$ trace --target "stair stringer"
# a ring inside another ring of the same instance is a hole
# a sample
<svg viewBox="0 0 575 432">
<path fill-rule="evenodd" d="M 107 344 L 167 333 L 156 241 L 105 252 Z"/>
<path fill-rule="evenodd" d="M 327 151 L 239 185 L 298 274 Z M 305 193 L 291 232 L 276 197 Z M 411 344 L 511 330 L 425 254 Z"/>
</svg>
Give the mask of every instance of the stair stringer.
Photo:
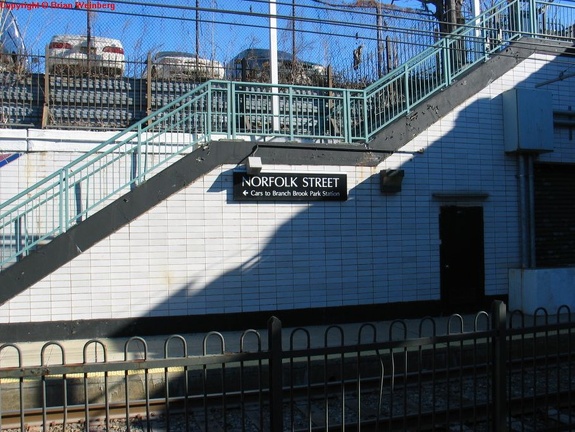
<svg viewBox="0 0 575 432">
<path fill-rule="evenodd" d="M 222 140 L 212 142 L 195 150 L 93 215 L 56 237 L 27 256 L 0 272 L 0 304 L 4 304 L 75 258 L 88 249 L 145 213 L 166 199 L 222 165 L 227 164 L 242 165 L 257 148 L 257 154 L 268 164 L 309 165 L 376 166 L 385 158 L 386 154 L 370 152 L 362 146 L 341 144 L 337 145 L 308 145 L 296 143 L 263 143 L 257 144 L 253 142 Z"/>
</svg>

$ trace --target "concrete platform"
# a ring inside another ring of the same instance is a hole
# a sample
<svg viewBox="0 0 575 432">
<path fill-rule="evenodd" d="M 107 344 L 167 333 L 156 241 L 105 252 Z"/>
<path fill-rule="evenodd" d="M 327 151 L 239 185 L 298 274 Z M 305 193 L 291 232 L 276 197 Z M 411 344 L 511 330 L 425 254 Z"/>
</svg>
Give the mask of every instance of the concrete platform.
<svg viewBox="0 0 575 432">
<path fill-rule="evenodd" d="M 267 329 L 247 330 L 248 331 L 196 333 L 125 338 L 82 339 L 0 344 L 0 368 L 9 367 L 37 366 L 51 364 L 73 363 L 103 361 L 105 355 L 106 361 L 118 361 L 140 359 L 158 359 L 182 356 L 185 348 L 189 356 L 247 351 L 267 350 L 268 344 Z M 295 348 L 335 346 L 395 340 L 470 332 L 477 326 L 480 331 L 488 328 L 490 318 L 485 312 L 478 315 L 455 315 L 444 317 L 345 324 L 334 326 L 313 326 L 301 328 L 282 328 L 282 342 L 284 349 Z"/>
</svg>

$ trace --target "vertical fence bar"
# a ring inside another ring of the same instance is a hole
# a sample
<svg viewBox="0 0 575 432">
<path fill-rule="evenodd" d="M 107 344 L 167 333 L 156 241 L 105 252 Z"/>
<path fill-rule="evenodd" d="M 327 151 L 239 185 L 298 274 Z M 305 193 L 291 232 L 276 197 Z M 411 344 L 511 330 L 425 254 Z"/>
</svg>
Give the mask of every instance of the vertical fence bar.
<svg viewBox="0 0 575 432">
<path fill-rule="evenodd" d="M 369 126 L 370 121 L 368 108 L 368 104 L 370 104 L 370 100 L 375 99 L 374 95 L 369 95 L 364 91 L 362 101 L 362 106 L 363 126 L 361 130 L 363 140 L 367 141 L 369 134 L 370 124 Z M 375 103 L 371 102 L 371 109 L 374 110 L 375 108 L 374 104 Z"/>
<path fill-rule="evenodd" d="M 14 241 L 16 252 L 16 256 L 17 262 L 23 258 L 23 254 L 24 244 L 22 240 L 22 220 L 24 216 L 19 216 L 21 217 L 16 218 L 14 222 Z"/>
<path fill-rule="evenodd" d="M 408 65 L 405 65 L 403 75 L 404 73 L 404 86 L 406 109 L 406 113 L 409 113 L 411 110 L 411 98 L 409 86 L 409 69 Z"/>
<path fill-rule="evenodd" d="M 210 137 L 212 133 L 212 121 L 217 118 L 215 112 L 213 105 L 213 95 L 212 82 L 208 81 L 207 85 L 206 98 L 206 107 L 207 115 L 205 120 L 206 122 L 205 134 Z"/>
<path fill-rule="evenodd" d="M 68 181 L 69 173 L 67 168 L 65 168 L 60 171 L 60 177 L 59 181 L 60 187 L 59 218 L 59 235 L 67 231 L 69 222 L 68 205 Z"/>
<path fill-rule="evenodd" d="M 344 142 L 351 143 L 353 138 L 351 130 L 352 118 L 352 108 L 350 104 L 351 102 L 351 98 L 350 91 L 345 88 L 342 94 L 343 98 L 343 114 L 344 136 Z M 365 95 L 365 90 L 363 94 Z"/>
<path fill-rule="evenodd" d="M 288 105 L 287 109 L 289 118 L 289 139 L 294 142 L 295 136 L 294 130 L 297 130 L 297 126 L 294 122 L 298 121 L 294 119 L 294 111 L 295 103 L 294 105 L 293 87 L 289 86 L 288 89 Z M 284 101 L 284 113 L 286 109 L 285 106 L 285 98 Z"/>
<path fill-rule="evenodd" d="M 139 185 L 142 181 L 142 171 L 143 167 L 142 158 L 142 126 L 140 122 L 137 127 L 137 141 L 135 167 L 136 176 L 135 181 L 135 185 Z"/>
<path fill-rule="evenodd" d="M 228 129 L 228 137 L 235 140 L 237 133 L 236 114 L 236 85 L 232 82 L 227 82 L 227 107 Z"/>
<path fill-rule="evenodd" d="M 449 49 L 449 45 L 448 41 L 445 37 L 441 42 L 442 49 L 441 47 L 442 52 L 441 59 L 443 63 L 444 79 L 444 83 L 446 87 L 450 85 L 452 80 L 450 56 Z"/>
<path fill-rule="evenodd" d="M 282 361 L 282 325 L 280 320 L 275 317 L 271 317 L 268 321 L 268 348 L 270 357 L 269 360 L 269 392 L 270 422 L 271 432 L 283 432 L 283 415 L 282 402 L 283 398 Z"/>
<path fill-rule="evenodd" d="M 493 366 L 492 377 L 492 394 L 493 406 L 492 431 L 503 432 L 507 431 L 507 417 L 508 413 L 506 383 L 507 381 L 506 373 L 507 363 L 507 339 L 506 304 L 499 300 L 493 302 L 491 309 L 491 314 L 493 334 L 492 344 L 493 346 L 492 362 Z"/>
<path fill-rule="evenodd" d="M 529 24 L 530 28 L 526 30 L 528 30 L 529 36 L 534 36 L 539 33 L 537 23 L 537 7 L 536 0 L 529 0 L 528 15 L 529 13 Z M 520 5 L 517 1 L 516 9 L 517 7 L 519 18 L 522 22 L 521 16 L 522 18 L 523 11 L 521 11 Z"/>
</svg>

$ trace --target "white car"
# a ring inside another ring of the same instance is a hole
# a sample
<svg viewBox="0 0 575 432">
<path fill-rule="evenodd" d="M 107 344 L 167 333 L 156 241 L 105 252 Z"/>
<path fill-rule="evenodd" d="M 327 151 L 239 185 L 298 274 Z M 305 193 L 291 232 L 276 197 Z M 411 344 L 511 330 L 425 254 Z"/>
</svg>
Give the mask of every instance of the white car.
<svg viewBox="0 0 575 432">
<path fill-rule="evenodd" d="M 220 62 L 203 58 L 190 53 L 171 51 L 162 51 L 154 55 L 151 60 L 150 72 L 151 78 L 158 79 L 175 79 L 198 80 L 221 79 L 224 77 L 224 67 Z M 143 76 L 147 76 L 147 69 Z"/>
<path fill-rule="evenodd" d="M 120 40 L 95 36 L 90 36 L 90 45 L 88 49 L 88 38 L 84 35 L 55 35 L 46 48 L 46 68 L 49 73 L 77 73 L 81 74 L 86 72 L 106 75 L 109 76 L 123 76 L 125 65 L 124 49 Z"/>
</svg>

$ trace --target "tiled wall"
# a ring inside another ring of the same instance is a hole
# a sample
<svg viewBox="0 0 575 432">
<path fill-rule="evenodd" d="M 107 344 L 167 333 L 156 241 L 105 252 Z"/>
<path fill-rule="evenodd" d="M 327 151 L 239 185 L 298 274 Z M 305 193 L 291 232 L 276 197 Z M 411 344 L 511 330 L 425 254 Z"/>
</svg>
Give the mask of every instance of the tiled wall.
<svg viewBox="0 0 575 432">
<path fill-rule="evenodd" d="M 349 199 L 345 202 L 235 202 L 232 197 L 232 166 L 224 166 L 178 193 L 129 225 L 98 244 L 21 295 L 0 307 L 0 321 L 7 322 L 117 318 L 277 310 L 439 299 L 439 215 L 441 204 L 480 205 L 484 207 L 485 263 L 485 293 L 491 295 L 508 293 L 508 269 L 519 265 L 519 243 L 517 173 L 515 157 L 504 153 L 501 93 L 516 85 L 530 87 L 556 76 L 566 67 L 561 58 L 552 65 L 550 56 L 537 55 L 500 79 L 442 119 L 376 168 L 354 167 L 272 166 L 275 171 L 344 172 L 348 175 Z M 398 167 L 405 170 L 402 192 L 385 196 L 379 189 L 379 170 Z M 542 158 L 575 163 L 572 143 L 566 133 L 558 131 L 555 152 Z M 441 202 L 434 199 L 432 194 L 459 191 L 488 193 L 488 199 L 478 202 Z M 569 101 L 564 89 L 573 97 L 574 79 L 554 84 L 555 101 L 561 110 Z M 39 170 L 44 156 L 28 154 L 27 169 Z"/>
</svg>

